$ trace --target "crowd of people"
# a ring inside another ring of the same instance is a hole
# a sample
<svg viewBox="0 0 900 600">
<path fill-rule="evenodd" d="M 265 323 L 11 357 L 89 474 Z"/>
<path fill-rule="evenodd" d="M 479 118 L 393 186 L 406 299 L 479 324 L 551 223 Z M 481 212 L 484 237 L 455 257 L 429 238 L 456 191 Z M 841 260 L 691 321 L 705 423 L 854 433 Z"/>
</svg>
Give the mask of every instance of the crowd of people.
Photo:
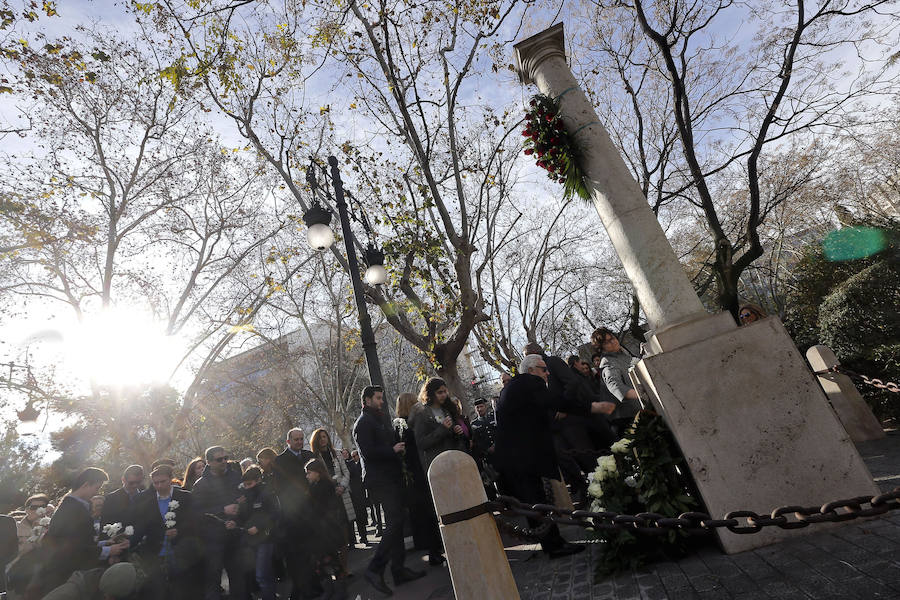
<svg viewBox="0 0 900 600">
<path fill-rule="evenodd" d="M 283 451 L 263 447 L 252 460 L 233 461 L 224 447 L 212 446 L 188 464 L 182 475 L 172 460 L 159 459 L 147 468 L 132 464 L 121 474 L 121 487 L 103 496 L 98 493 L 109 477 L 102 469 L 90 467 L 80 473 L 56 508 L 44 493 L 28 497 L 16 529 L 17 547 L 5 558 L 10 598 L 61 600 L 66 598 L 219 599 L 246 600 L 256 593 L 261 600 L 275 600 L 278 581 L 290 582 L 290 599 L 345 597 L 348 552 L 358 541 L 366 545 L 369 514 L 380 539 L 362 576 L 373 588 L 386 595 L 393 593 L 384 577 L 389 566 L 393 586 L 421 578 L 426 572 L 405 566 L 405 529 L 411 530 L 416 547 L 427 549 L 429 565 L 438 566 L 446 561 L 426 475 L 433 460 L 444 451 L 457 450 L 473 455 L 489 498 L 501 492 L 531 503 L 550 502 L 548 481 L 565 481 L 577 505 L 586 499 L 587 476 L 595 467 L 597 454 L 616 440 L 620 427 L 632 420 L 640 405 L 626 373 L 636 358 L 623 349 L 613 331 L 602 328 L 593 332 L 591 362 L 574 355 L 566 360 L 547 354 L 538 344 L 528 344 L 516 376 L 503 373 L 501 394 L 491 400 L 476 398 L 471 420 L 443 380 L 430 377 L 417 394 L 403 393 L 397 398 L 394 421 L 387 418 L 383 388 L 368 385 L 361 394 L 362 411 L 353 428 L 354 449 L 336 449 L 326 429 L 316 429 L 308 439 L 298 427 L 287 432 Z M 565 542 L 553 526 L 540 542 L 552 559 L 582 550 L 581 546 Z"/>
</svg>

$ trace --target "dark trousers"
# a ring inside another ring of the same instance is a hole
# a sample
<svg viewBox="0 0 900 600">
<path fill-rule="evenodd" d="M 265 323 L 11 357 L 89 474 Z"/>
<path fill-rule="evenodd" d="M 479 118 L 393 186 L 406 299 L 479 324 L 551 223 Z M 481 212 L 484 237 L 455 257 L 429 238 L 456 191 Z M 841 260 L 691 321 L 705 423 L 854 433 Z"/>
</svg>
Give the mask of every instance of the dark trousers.
<svg viewBox="0 0 900 600">
<path fill-rule="evenodd" d="M 382 513 L 380 503 L 373 499 L 371 492 L 369 491 L 368 504 L 371 516 L 372 525 L 376 526 L 378 530 L 382 530 Z"/>
<path fill-rule="evenodd" d="M 292 582 L 291 600 L 299 600 L 314 597 L 319 594 L 320 588 L 315 573 L 315 559 L 306 548 L 301 545 L 302 541 L 309 543 L 308 534 L 293 534 L 289 531 L 289 538 L 283 549 L 287 572 Z"/>
<path fill-rule="evenodd" d="M 204 600 L 221 600 L 221 576 L 223 568 L 227 574 L 229 583 L 229 600 L 243 600 L 247 597 L 246 576 L 246 561 L 244 556 L 240 533 L 236 531 L 228 531 L 224 537 L 218 537 L 207 540 L 207 552 L 205 556 Z"/>
<path fill-rule="evenodd" d="M 373 486 L 369 488 L 370 499 L 375 503 L 380 503 L 383 509 L 385 522 L 382 537 L 368 566 L 369 570 L 378 573 L 383 573 L 387 564 L 391 563 L 392 573 L 403 569 L 405 551 L 403 530 L 405 511 L 399 487 L 383 485 L 385 486 Z"/>
<path fill-rule="evenodd" d="M 540 504 L 544 503 L 553 504 L 553 497 L 546 488 L 543 480 L 538 473 L 516 470 L 502 473 L 500 481 L 502 493 L 512 496 L 527 504 Z M 566 542 L 560 534 L 558 527 L 554 522 L 540 539 L 540 543 L 544 552 L 548 552 L 558 548 Z M 527 518 L 528 526 L 535 529 L 543 523 L 537 519 Z"/>
</svg>

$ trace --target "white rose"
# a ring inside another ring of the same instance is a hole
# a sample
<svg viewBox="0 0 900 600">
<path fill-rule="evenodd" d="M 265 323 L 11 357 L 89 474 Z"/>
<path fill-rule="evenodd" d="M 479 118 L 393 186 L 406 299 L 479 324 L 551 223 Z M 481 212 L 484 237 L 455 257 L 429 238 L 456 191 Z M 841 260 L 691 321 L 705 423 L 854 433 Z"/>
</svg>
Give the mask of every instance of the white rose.
<svg viewBox="0 0 900 600">
<path fill-rule="evenodd" d="M 638 481 L 633 477 L 635 476 L 629 476 L 625 478 L 625 484 L 630 487 L 637 487 L 638 483 Z"/>
<path fill-rule="evenodd" d="M 174 512 L 170 511 L 166 513 L 165 512 L 164 518 L 166 521 L 173 520 L 177 517 L 176 516 Z"/>
<path fill-rule="evenodd" d="M 42 506 L 37 509 L 36 510 L 36 514 L 39 516 L 43 517 L 47 512 L 47 508 Z"/>
<path fill-rule="evenodd" d="M 626 438 L 622 438 L 611 446 L 610 449 L 613 453 L 622 454 L 627 453 L 630 447 L 632 440 Z"/>
<path fill-rule="evenodd" d="M 166 520 L 165 522 L 165 526 L 169 529 L 174 528 L 176 523 L 175 522 L 174 520 Z"/>
<path fill-rule="evenodd" d="M 169 510 L 172 511 L 176 510 L 179 506 L 179 502 L 175 500 L 171 500 L 169 503 Z"/>
<path fill-rule="evenodd" d="M 588 487 L 588 492 L 592 497 L 596 498 L 600 498 L 603 494 L 603 490 L 601 484 L 598 482 L 592 482 Z"/>
<path fill-rule="evenodd" d="M 127 536 L 131 536 L 134 534 L 134 530 L 133 526 L 129 525 L 130 526 L 126 526 L 124 530 L 124 534 Z"/>
<path fill-rule="evenodd" d="M 47 526 L 51 523 L 51 518 L 49 517 L 43 517 L 37 522 L 42 526 Z"/>
</svg>

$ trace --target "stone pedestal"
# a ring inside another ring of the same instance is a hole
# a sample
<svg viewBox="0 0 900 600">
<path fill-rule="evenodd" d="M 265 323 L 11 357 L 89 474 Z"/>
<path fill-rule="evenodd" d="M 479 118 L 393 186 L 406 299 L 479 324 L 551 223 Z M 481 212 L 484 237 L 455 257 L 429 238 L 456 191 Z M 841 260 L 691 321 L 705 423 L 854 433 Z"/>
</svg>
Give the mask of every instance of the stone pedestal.
<svg viewBox="0 0 900 600">
<path fill-rule="evenodd" d="M 821 386 L 837 416 L 854 443 L 884 438 L 886 434 L 878 421 L 850 378 L 842 373 L 831 372 L 816 376 Z M 809 348 L 806 356 L 813 371 L 823 371 L 840 364 L 831 349 L 824 345 L 817 345 Z"/>
<path fill-rule="evenodd" d="M 877 494 L 879 490 L 843 426 L 837 419 L 810 370 L 779 320 L 771 316 L 748 326 L 713 335 L 698 343 L 689 344 L 642 359 L 633 372 L 642 392 L 666 420 L 687 461 L 709 513 L 716 519 L 733 510 L 751 510 L 763 515 L 783 505 L 818 505 L 834 500 Z M 771 526 L 754 535 L 736 535 L 723 528 L 717 530 L 722 547 L 728 554 L 748 550 L 829 526 L 813 525 L 804 529 L 790 531 Z"/>
<path fill-rule="evenodd" d="M 440 527 L 456 600 L 519 600 L 519 595 L 497 527 L 492 514 L 481 514 L 472 518 Z M 435 458 L 428 470 L 428 476 L 435 508 L 438 517 L 484 504 L 488 500 L 476 464 L 472 457 L 464 452 L 451 450 L 443 452 Z"/>
</svg>

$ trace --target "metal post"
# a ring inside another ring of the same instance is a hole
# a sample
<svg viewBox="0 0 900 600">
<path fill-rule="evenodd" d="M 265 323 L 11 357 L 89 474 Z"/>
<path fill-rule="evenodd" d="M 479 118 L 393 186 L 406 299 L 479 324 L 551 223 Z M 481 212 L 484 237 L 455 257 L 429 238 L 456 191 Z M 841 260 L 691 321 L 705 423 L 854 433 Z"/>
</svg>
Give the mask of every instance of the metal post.
<svg viewBox="0 0 900 600">
<path fill-rule="evenodd" d="M 377 351 L 375 338 L 367 308 L 354 245 L 354 239 L 350 226 L 346 202 L 344 198 L 344 191 L 336 157 L 332 155 L 328 157 L 337 207 L 346 249 L 350 276 L 359 317 L 361 339 L 371 384 L 385 387 Z M 391 426 L 391 413 L 385 390 L 385 410 L 383 411 L 389 426 Z"/>
</svg>

